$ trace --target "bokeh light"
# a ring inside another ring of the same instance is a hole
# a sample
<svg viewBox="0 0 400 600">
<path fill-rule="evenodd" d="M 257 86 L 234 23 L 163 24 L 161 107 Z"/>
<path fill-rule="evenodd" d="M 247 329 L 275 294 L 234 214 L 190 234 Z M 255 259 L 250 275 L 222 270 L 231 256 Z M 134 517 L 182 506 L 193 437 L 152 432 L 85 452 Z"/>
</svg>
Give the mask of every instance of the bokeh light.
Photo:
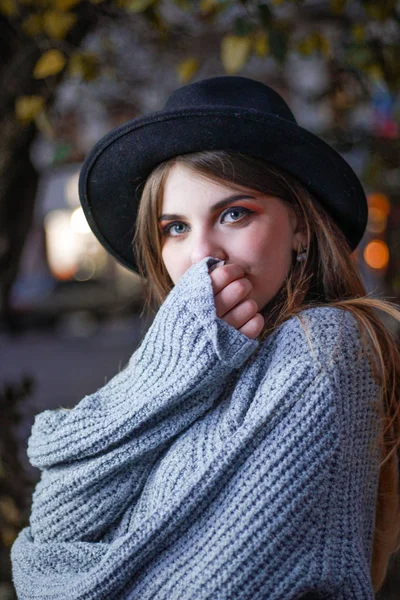
<svg viewBox="0 0 400 600">
<path fill-rule="evenodd" d="M 370 268 L 375 269 L 383 269 L 387 267 L 389 260 L 389 250 L 387 244 L 383 240 L 375 239 L 370 241 L 367 245 L 364 250 L 364 258 L 366 263 Z"/>
<path fill-rule="evenodd" d="M 388 215 L 390 211 L 390 203 L 386 194 L 376 192 L 369 195 L 368 198 L 368 230 L 372 233 L 379 234 L 385 231 L 387 224 Z"/>
<path fill-rule="evenodd" d="M 80 233 L 91 233 L 90 227 L 87 221 L 82 208 L 78 208 L 72 212 L 70 224 L 73 232 Z"/>
</svg>

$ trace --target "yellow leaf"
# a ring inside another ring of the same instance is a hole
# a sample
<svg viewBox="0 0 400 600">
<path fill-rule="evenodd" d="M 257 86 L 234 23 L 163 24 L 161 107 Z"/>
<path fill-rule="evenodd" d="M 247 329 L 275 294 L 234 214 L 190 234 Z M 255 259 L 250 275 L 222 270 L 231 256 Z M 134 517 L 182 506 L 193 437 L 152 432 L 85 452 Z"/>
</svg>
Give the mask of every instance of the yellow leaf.
<svg viewBox="0 0 400 600">
<path fill-rule="evenodd" d="M 333 57 L 333 53 L 331 45 L 328 39 L 321 35 L 319 39 L 319 47 L 322 55 L 328 58 Z"/>
<path fill-rule="evenodd" d="M 216 0 L 200 0 L 199 8 L 202 13 L 207 13 L 213 10 L 216 6 Z"/>
<path fill-rule="evenodd" d="M 15 540 L 17 536 L 17 531 L 14 527 L 10 527 L 5 525 L 6 526 L 2 526 L 1 531 L 1 540 L 3 543 L 7 548 L 11 548 L 11 547 Z"/>
<path fill-rule="evenodd" d="M 62 11 L 67 11 L 69 10 L 81 2 L 81 0 L 55 0 L 53 3 L 54 7 Z"/>
<path fill-rule="evenodd" d="M 39 95 L 34 95 L 30 96 L 24 96 L 17 98 L 15 106 L 15 112 L 17 120 L 24 123 L 28 123 L 34 120 L 37 116 L 43 109 L 45 104 L 44 98 Z"/>
<path fill-rule="evenodd" d="M 80 54 L 75 54 L 70 57 L 68 64 L 68 72 L 70 76 L 75 77 L 83 77 L 83 66 L 82 55 Z"/>
<path fill-rule="evenodd" d="M 268 55 L 269 51 L 269 39 L 267 33 L 263 31 L 258 31 L 255 35 L 253 39 L 253 47 L 255 54 L 261 57 Z"/>
<path fill-rule="evenodd" d="M 246 63 L 251 47 L 251 43 L 249 38 L 240 36 L 230 35 L 225 35 L 221 42 L 221 58 L 224 69 L 229 74 L 233 74 L 241 70 Z"/>
<path fill-rule="evenodd" d="M 283 4 L 285 0 L 272 0 L 272 4 L 276 6 L 279 6 Z"/>
<path fill-rule="evenodd" d="M 37 14 L 32 14 L 24 20 L 23 24 L 22 22 L 22 27 L 27 34 L 33 37 L 39 35 L 43 32 L 43 24 L 41 15 Z"/>
<path fill-rule="evenodd" d="M 86 52 L 88 53 L 77 53 L 71 56 L 68 65 L 68 71 L 70 75 L 74 77 L 78 77 L 87 81 L 91 81 L 97 77 L 98 73 L 98 60 L 97 56 L 93 53 Z"/>
<path fill-rule="evenodd" d="M 35 118 L 35 122 L 38 129 L 43 135 L 45 137 L 52 140 L 55 136 L 55 131 L 45 111 L 43 109 Z"/>
<path fill-rule="evenodd" d="M 193 7 L 191 0 L 174 0 L 174 4 L 184 11 L 187 12 L 191 12 Z"/>
<path fill-rule="evenodd" d="M 381 68 L 378 64 L 372 64 L 365 68 L 368 73 L 371 79 L 376 82 L 384 81 L 384 76 L 383 72 Z"/>
<path fill-rule="evenodd" d="M 360 43 L 364 41 L 365 39 L 365 29 L 364 25 L 356 24 L 352 27 L 352 31 L 353 37 L 356 41 Z"/>
<path fill-rule="evenodd" d="M 1 13 L 8 17 L 12 17 L 16 15 L 18 13 L 18 9 L 16 0 L 0 0 L 0 13 Z"/>
<path fill-rule="evenodd" d="M 347 4 L 347 0 L 331 0 L 331 5 L 332 11 L 336 14 L 342 14 Z"/>
<path fill-rule="evenodd" d="M 199 68 L 199 63 L 198 59 L 192 57 L 184 60 L 180 62 L 177 68 L 179 79 L 182 83 L 186 83 L 191 80 L 193 76 Z"/>
<path fill-rule="evenodd" d="M 297 48 L 302 55 L 308 56 L 312 54 L 316 49 L 317 45 L 317 38 L 312 34 L 305 36 L 297 45 Z"/>
<path fill-rule="evenodd" d="M 14 500 L 10 497 L 4 497 L 0 499 L 0 516 L 2 517 L 2 521 L 7 523 L 11 525 L 19 525 L 21 521 L 21 514 Z"/>
<path fill-rule="evenodd" d="M 42 8 L 46 8 L 52 0 L 18 0 L 18 3 L 24 6 L 33 6 L 36 8 L 34 9 Z"/>
<path fill-rule="evenodd" d="M 53 39 L 63 39 L 76 22 L 77 18 L 76 14 L 53 10 L 44 11 L 43 18 L 43 29 L 48 36 Z"/>
<path fill-rule="evenodd" d="M 61 71 L 64 67 L 66 62 L 65 56 L 57 49 L 52 49 L 44 53 L 37 62 L 34 68 L 33 74 L 34 78 L 38 79 L 42 79 L 50 76 L 55 75 Z"/>
<path fill-rule="evenodd" d="M 144 11 L 157 1 L 158 0 L 128 0 L 123 3 L 125 8 L 128 12 L 139 13 Z"/>
</svg>

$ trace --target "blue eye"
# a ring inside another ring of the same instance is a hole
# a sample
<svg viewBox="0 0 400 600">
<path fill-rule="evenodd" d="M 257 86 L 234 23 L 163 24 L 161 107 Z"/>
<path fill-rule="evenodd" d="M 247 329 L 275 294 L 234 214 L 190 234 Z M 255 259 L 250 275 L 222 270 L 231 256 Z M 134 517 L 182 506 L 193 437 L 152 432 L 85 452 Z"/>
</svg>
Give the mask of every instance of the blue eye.
<svg viewBox="0 0 400 600">
<path fill-rule="evenodd" d="M 244 207 L 231 207 L 222 213 L 220 219 L 220 223 L 234 224 L 235 223 L 240 222 L 247 216 L 248 216 L 254 212 Z M 174 237 L 178 238 L 185 234 L 190 229 L 187 224 L 182 222 L 176 221 L 168 224 L 161 230 L 161 235 L 167 237 Z"/>
<path fill-rule="evenodd" d="M 185 233 L 185 231 L 181 229 L 182 230 L 173 229 L 176 228 L 188 227 L 183 223 L 181 222 L 172 222 L 165 226 L 162 230 L 162 235 L 174 237 L 177 237 Z"/>
<path fill-rule="evenodd" d="M 245 216 L 253 213 L 249 210 L 243 207 L 233 207 L 235 208 L 230 208 L 222 214 L 221 221 L 222 222 L 226 216 L 230 215 L 232 220 L 224 221 L 229 223 L 229 222 L 233 223 L 239 221 Z"/>
</svg>

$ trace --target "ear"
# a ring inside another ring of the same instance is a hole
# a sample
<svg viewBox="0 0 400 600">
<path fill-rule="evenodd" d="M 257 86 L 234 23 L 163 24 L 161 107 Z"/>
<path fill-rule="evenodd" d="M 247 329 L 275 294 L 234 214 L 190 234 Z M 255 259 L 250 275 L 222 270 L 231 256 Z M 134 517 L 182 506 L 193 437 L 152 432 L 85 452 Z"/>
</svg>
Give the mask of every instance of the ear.
<svg viewBox="0 0 400 600">
<path fill-rule="evenodd" d="M 294 211 L 291 211 L 291 221 L 293 233 L 292 240 L 292 247 L 293 251 L 298 252 L 301 246 L 304 248 L 306 247 L 306 235 L 300 222 L 297 216 Z"/>
<path fill-rule="evenodd" d="M 292 248 L 295 252 L 299 252 L 300 248 L 306 248 L 306 235 L 302 232 L 298 232 L 293 235 L 292 242 Z"/>
</svg>

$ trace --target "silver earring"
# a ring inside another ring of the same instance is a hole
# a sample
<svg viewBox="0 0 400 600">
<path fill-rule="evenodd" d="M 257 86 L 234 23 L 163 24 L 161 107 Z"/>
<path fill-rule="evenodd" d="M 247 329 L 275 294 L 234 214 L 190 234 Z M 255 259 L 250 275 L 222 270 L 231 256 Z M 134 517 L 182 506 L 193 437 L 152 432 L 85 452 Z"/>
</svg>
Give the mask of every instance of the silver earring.
<svg viewBox="0 0 400 600">
<path fill-rule="evenodd" d="M 307 247 L 303 248 L 303 246 L 300 242 L 300 252 L 299 250 L 296 259 L 298 262 L 302 262 L 306 260 L 307 256 Z"/>
</svg>

